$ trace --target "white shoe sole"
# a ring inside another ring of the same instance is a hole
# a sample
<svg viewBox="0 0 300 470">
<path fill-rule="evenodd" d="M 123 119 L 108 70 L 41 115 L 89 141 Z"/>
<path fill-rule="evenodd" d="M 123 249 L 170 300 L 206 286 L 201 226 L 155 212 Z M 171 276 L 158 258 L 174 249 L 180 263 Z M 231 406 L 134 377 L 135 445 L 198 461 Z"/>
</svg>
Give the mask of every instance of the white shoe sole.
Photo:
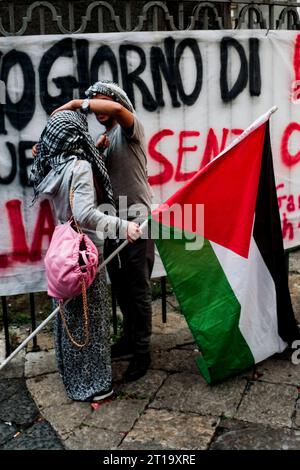
<svg viewBox="0 0 300 470">
<path fill-rule="evenodd" d="M 100 401 L 110 396 L 114 393 L 114 390 L 112 390 L 108 392 L 107 393 L 102 395 L 94 396 L 92 401 L 95 402 Z"/>
</svg>

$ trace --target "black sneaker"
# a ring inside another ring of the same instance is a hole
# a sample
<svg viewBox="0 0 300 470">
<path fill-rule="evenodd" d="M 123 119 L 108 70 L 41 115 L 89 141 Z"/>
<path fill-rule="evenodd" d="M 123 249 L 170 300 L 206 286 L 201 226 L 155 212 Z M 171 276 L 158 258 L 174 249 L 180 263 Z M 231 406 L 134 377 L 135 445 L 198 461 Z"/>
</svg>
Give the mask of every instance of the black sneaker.
<svg viewBox="0 0 300 470">
<path fill-rule="evenodd" d="M 133 351 L 132 347 L 128 344 L 128 342 L 121 338 L 121 339 L 111 346 L 111 359 L 117 360 L 118 359 L 129 359 L 133 357 Z"/>
<path fill-rule="evenodd" d="M 150 365 L 151 361 L 151 357 L 150 353 L 145 353 L 141 354 L 141 353 L 135 355 L 130 362 L 126 372 L 125 371 L 124 380 L 128 382 L 129 382 L 137 380 L 145 375 Z"/>
</svg>

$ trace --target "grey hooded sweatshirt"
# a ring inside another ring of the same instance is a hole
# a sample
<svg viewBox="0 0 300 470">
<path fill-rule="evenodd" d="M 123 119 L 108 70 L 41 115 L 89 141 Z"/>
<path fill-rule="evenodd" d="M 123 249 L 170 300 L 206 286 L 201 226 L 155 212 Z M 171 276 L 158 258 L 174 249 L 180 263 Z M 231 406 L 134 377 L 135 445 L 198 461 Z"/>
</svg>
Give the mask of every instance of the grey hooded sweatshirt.
<svg viewBox="0 0 300 470">
<path fill-rule="evenodd" d="M 104 232 L 108 231 L 109 235 L 113 235 L 117 234 L 119 238 L 126 239 L 128 222 L 117 217 L 106 215 L 97 208 L 97 204 L 96 193 L 93 181 L 93 176 L 91 164 L 87 161 L 83 160 L 78 160 L 75 155 L 73 160 L 69 161 L 60 173 L 56 173 L 52 169 L 39 185 L 38 189 L 41 194 L 52 200 L 57 219 L 60 224 L 67 222 L 72 217 L 72 213 L 69 198 L 71 184 L 74 191 L 73 208 L 73 215 L 82 229 L 91 239 L 100 251 L 104 245 Z"/>
</svg>

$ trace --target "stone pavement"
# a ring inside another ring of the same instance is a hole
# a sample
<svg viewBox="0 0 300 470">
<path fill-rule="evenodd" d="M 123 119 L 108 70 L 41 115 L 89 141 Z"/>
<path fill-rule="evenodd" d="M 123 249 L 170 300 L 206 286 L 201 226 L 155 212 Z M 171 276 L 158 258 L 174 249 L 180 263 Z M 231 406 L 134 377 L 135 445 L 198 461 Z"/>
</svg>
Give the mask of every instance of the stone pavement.
<svg viewBox="0 0 300 470">
<path fill-rule="evenodd" d="M 59 436 L 50 424 L 45 420 L 28 390 L 26 384 L 26 380 L 24 376 L 25 354 L 21 352 L 0 374 L 0 449 L 7 449 L 11 450 L 20 449 L 65 449 Z M 4 356 L 3 346 L 5 341 L 1 341 L 2 350 L 0 352 L 1 362 Z"/>
<path fill-rule="evenodd" d="M 73 402 L 67 398 L 56 367 L 52 339 L 48 334 L 43 333 L 38 337 L 42 352 L 19 355 L 0 377 L 0 449 L 129 449 L 164 450 L 233 449 L 300 449 L 300 365 L 293 365 L 291 361 L 291 350 L 273 357 L 260 364 L 257 368 L 255 378 L 252 370 L 213 386 L 207 385 L 198 372 L 195 362 L 198 353 L 174 297 L 168 297 L 168 322 L 164 326 L 161 322 L 160 301 L 154 301 L 154 331 L 152 341 L 152 365 L 146 376 L 131 384 L 124 384 L 121 378 L 128 364 L 125 360 L 113 363 L 116 397 L 105 401 L 94 410 L 88 403 Z M 300 253 L 291 256 L 290 267 L 291 292 L 297 317 L 300 324 Z"/>
</svg>

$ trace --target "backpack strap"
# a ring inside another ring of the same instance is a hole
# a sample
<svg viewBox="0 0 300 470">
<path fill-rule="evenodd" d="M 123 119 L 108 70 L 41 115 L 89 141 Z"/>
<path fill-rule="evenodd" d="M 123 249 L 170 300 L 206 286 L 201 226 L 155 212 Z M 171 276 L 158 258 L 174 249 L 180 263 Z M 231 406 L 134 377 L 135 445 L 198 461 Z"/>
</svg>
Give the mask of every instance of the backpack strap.
<svg viewBox="0 0 300 470">
<path fill-rule="evenodd" d="M 73 220 L 76 227 L 77 232 L 82 234 L 83 232 L 79 224 L 75 218 L 74 217 L 73 212 L 74 198 L 74 194 L 75 192 L 73 187 L 71 186 L 69 193 L 69 201 L 72 213 L 72 220 Z"/>
</svg>

